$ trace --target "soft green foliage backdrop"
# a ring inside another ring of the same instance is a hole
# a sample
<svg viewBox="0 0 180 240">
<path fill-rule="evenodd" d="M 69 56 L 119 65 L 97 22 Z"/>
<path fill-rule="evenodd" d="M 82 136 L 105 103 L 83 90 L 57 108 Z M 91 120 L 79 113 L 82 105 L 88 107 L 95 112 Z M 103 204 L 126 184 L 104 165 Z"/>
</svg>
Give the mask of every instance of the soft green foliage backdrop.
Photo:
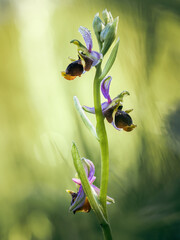
<svg viewBox="0 0 180 240">
<path fill-rule="evenodd" d="M 81 104 L 93 106 L 92 88 L 94 69 L 82 76 L 70 82 L 61 77 L 60 72 L 64 70 L 69 63 L 68 56 L 76 58 L 76 47 L 68 43 L 75 38 L 83 40 L 77 30 L 80 25 L 88 27 L 92 32 L 92 21 L 95 14 L 106 8 L 112 12 L 113 16 L 119 16 L 118 34 L 120 38 L 120 46 L 117 59 L 110 73 L 113 78 L 110 92 L 112 97 L 117 96 L 122 90 L 127 90 L 132 94 L 124 100 L 124 108 L 133 108 L 132 117 L 138 127 L 131 133 L 117 131 L 110 125 L 106 123 L 109 140 L 110 150 L 110 173 L 108 194 L 114 198 L 117 203 L 108 207 L 114 239 L 131 240 L 173 240 L 180 239 L 180 192 L 179 188 L 180 180 L 180 90 L 179 75 L 180 53 L 179 40 L 180 36 L 179 19 L 180 7 L 178 1 L 158 0 L 122 0 L 116 1 L 58 0 L 54 1 L 48 0 L 0 0 L 0 7 L 0 159 L 0 240 L 28 240 L 101 239 L 101 231 L 92 210 L 89 214 L 72 214 L 68 212 L 70 197 L 64 190 L 69 189 L 75 190 L 75 185 L 71 180 L 75 173 L 70 152 L 72 139 L 78 144 L 81 155 L 94 161 L 96 167 L 97 185 L 99 185 L 100 165 L 100 155 L 97 142 L 86 129 L 74 109 L 72 96 L 77 95 Z M 94 44 L 94 51 L 98 47 L 93 34 Z M 91 120 L 95 124 L 94 116 L 89 116 Z"/>
</svg>

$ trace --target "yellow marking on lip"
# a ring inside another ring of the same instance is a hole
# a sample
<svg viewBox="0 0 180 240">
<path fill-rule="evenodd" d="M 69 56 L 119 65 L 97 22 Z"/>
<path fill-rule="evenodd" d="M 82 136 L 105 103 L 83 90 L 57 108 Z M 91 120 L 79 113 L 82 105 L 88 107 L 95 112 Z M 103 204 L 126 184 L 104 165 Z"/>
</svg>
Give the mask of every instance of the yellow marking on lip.
<svg viewBox="0 0 180 240">
<path fill-rule="evenodd" d="M 133 129 L 137 127 L 137 125 L 131 124 L 131 126 L 126 126 L 122 129 L 125 130 L 127 132 L 129 132 L 133 130 Z"/>
<path fill-rule="evenodd" d="M 72 76 L 68 74 L 65 74 L 67 73 L 63 71 L 62 73 L 61 71 L 61 75 L 66 79 L 69 80 L 73 80 L 78 76 Z"/>
</svg>

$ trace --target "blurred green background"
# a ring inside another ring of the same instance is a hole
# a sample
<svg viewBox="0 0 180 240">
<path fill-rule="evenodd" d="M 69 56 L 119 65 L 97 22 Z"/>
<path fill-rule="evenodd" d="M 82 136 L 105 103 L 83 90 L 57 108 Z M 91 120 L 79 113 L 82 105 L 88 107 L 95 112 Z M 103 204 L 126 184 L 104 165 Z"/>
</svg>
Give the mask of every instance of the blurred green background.
<svg viewBox="0 0 180 240">
<path fill-rule="evenodd" d="M 78 213 L 74 215 L 68 212 L 71 199 L 65 189 L 77 190 L 71 179 L 75 175 L 75 171 L 70 153 L 72 139 L 76 142 L 82 156 L 90 159 L 95 163 L 97 180 L 95 185 L 99 185 L 100 165 L 100 154 L 97 141 L 92 137 L 81 121 L 74 109 L 72 96 L 77 95 L 82 104 L 93 106 L 92 88 L 94 69 L 73 81 L 67 81 L 61 77 L 60 72 L 66 69 L 69 63 L 68 56 L 76 58 L 77 54 L 77 48 L 69 43 L 74 38 L 83 41 L 78 31 L 79 26 L 85 26 L 92 31 L 92 22 L 94 15 L 106 8 L 111 11 L 114 17 L 119 16 L 118 34 L 120 38 L 120 46 L 117 59 L 110 73 L 113 79 L 110 91 L 112 98 L 118 95 L 122 90 L 127 90 L 132 94 L 124 100 L 124 109 L 133 108 L 132 117 L 138 127 L 131 133 L 116 131 L 110 124 L 106 123 L 110 149 L 110 171 L 108 195 L 115 199 L 116 204 L 108 206 L 108 211 L 113 233 L 114 239 L 131 240 L 180 240 L 180 103 L 180 83 L 178 78 L 180 74 L 180 47 L 179 43 L 180 35 L 180 4 L 178 0 L 102 0 L 98 1 L 76 0 L 0 0 L 0 7 L 0 240 L 27 240 L 102 239 L 101 230 L 92 210 L 89 214 Z M 93 50 L 99 50 L 95 38 L 92 33 L 94 42 Z M 94 116 L 88 116 L 95 125 Z"/>
</svg>

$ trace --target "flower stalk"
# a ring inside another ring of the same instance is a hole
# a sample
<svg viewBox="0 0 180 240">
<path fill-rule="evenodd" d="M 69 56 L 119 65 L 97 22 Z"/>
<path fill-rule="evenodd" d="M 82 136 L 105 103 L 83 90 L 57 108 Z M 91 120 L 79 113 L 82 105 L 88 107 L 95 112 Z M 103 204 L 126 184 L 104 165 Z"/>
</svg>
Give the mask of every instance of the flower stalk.
<svg viewBox="0 0 180 240">
<path fill-rule="evenodd" d="M 104 122 L 104 118 L 102 113 L 101 104 L 100 86 L 101 82 L 99 77 L 102 73 L 101 66 L 101 61 L 96 67 L 96 72 L 94 80 L 94 101 L 96 120 L 97 124 L 96 125 L 96 130 L 99 140 L 101 155 L 101 175 L 100 194 L 99 198 L 103 211 L 104 215 L 107 221 L 108 221 L 106 200 L 108 184 L 109 170 L 109 153 L 108 140 Z M 110 227 L 109 223 L 105 225 L 101 225 L 104 234 L 104 238 L 107 239 L 112 239 L 112 236 Z"/>
<path fill-rule="evenodd" d="M 106 200 L 108 183 L 109 167 L 109 155 L 108 142 L 107 135 L 105 127 L 103 113 L 102 115 L 101 103 L 100 86 L 101 82 L 99 78 L 102 72 L 101 67 L 101 63 L 99 63 L 96 67 L 96 74 L 94 80 L 94 102 L 96 119 L 97 123 L 96 126 L 96 130 L 99 140 L 101 155 L 101 176 L 100 195 L 100 200 L 103 210 L 104 214 L 107 220 Z"/>
<path fill-rule="evenodd" d="M 123 97 L 130 94 L 128 93 L 130 92 L 124 91 L 114 98 L 111 98 L 109 91 L 112 77 L 107 75 L 113 65 L 117 55 L 119 44 L 119 37 L 115 44 L 102 70 L 101 65 L 105 55 L 108 51 L 116 37 L 118 23 L 119 17 L 113 19 L 112 14 L 105 9 L 102 14 L 103 20 L 100 19 L 99 14 L 96 14 L 93 23 L 93 27 L 99 46 L 99 52 L 92 50 L 93 45 L 91 33 L 87 28 L 80 26 L 79 31 L 85 42 L 84 46 L 80 41 L 75 39 L 70 42 L 74 44 L 78 47 L 78 60 L 72 59 L 72 63 L 67 66 L 66 70 L 61 73 L 64 78 L 68 80 L 72 80 L 88 71 L 93 67 L 95 67 L 96 71 L 93 84 L 93 89 L 94 107 L 82 106 L 76 96 L 74 98 L 74 102 L 76 109 L 84 124 L 91 133 L 99 142 L 101 157 L 101 172 L 100 189 L 92 183 L 96 180 L 95 173 L 95 167 L 92 161 L 85 158 L 81 158 L 74 142 L 71 151 L 73 160 L 77 173 L 77 177 L 71 179 L 77 184 L 77 192 L 66 190 L 72 197 L 71 205 L 69 209 L 71 211 L 75 214 L 77 212 L 88 212 L 93 209 L 97 217 L 103 232 L 105 240 L 112 240 L 112 235 L 107 213 L 107 204 L 114 203 L 114 199 L 108 196 L 107 195 L 109 172 L 109 151 L 108 140 L 104 120 L 105 119 L 117 130 L 123 130 L 127 132 L 131 132 L 136 127 L 133 123 L 131 116 L 129 114 L 133 109 L 123 110 Z M 95 114 L 96 120 L 96 129 L 86 115 L 84 111 Z M 101 93 L 107 101 L 101 103 Z"/>
</svg>

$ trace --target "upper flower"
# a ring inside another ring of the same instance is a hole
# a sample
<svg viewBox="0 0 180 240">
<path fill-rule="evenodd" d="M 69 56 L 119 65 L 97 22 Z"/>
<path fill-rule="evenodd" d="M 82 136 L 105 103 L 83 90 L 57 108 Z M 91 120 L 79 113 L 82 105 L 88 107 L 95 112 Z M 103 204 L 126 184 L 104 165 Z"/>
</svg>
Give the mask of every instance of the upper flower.
<svg viewBox="0 0 180 240">
<path fill-rule="evenodd" d="M 67 66 L 66 71 L 61 72 L 63 77 L 68 80 L 72 80 L 76 78 L 77 76 L 81 76 L 85 71 L 89 71 L 92 66 L 96 66 L 99 62 L 103 55 L 95 51 L 92 51 L 93 44 L 92 41 L 91 33 L 90 32 L 87 28 L 80 26 L 79 29 L 79 31 L 83 37 L 86 45 L 86 47 L 79 41 L 75 39 L 70 42 L 78 46 L 78 60 L 74 60 L 73 58 L 73 62 Z"/>
<path fill-rule="evenodd" d="M 78 192 L 76 193 L 70 190 L 67 190 L 67 192 L 71 194 L 72 198 L 70 209 L 70 211 L 73 211 L 73 213 L 78 212 L 89 212 L 91 209 L 90 203 L 89 202 L 87 196 L 86 196 L 81 183 L 81 180 L 77 178 L 73 178 L 72 180 L 79 186 L 78 188 Z M 84 168 L 89 182 L 95 195 L 99 196 L 100 190 L 99 188 L 94 185 L 93 184 L 96 178 L 94 175 L 95 173 L 95 168 L 93 162 L 87 159 L 83 158 L 82 159 L 83 166 Z M 107 204 L 110 203 L 114 203 L 114 199 L 111 198 L 107 196 Z"/>
<path fill-rule="evenodd" d="M 104 78 L 101 83 L 101 91 L 103 95 L 107 100 L 107 101 L 101 104 L 102 112 L 104 116 L 107 120 L 110 123 L 118 130 L 122 130 L 122 129 L 128 132 L 133 130 L 136 126 L 135 124 L 134 126 L 132 119 L 128 113 L 132 111 L 132 109 L 128 110 L 122 111 L 123 106 L 122 101 L 123 103 L 123 98 L 125 95 L 129 95 L 129 92 L 125 91 L 124 91 L 115 98 L 112 100 L 109 94 L 110 84 L 112 79 L 113 78 L 109 76 L 105 78 Z M 95 109 L 94 107 L 92 108 L 85 106 L 83 106 L 83 109 L 88 112 L 91 113 L 95 113 Z"/>
</svg>

